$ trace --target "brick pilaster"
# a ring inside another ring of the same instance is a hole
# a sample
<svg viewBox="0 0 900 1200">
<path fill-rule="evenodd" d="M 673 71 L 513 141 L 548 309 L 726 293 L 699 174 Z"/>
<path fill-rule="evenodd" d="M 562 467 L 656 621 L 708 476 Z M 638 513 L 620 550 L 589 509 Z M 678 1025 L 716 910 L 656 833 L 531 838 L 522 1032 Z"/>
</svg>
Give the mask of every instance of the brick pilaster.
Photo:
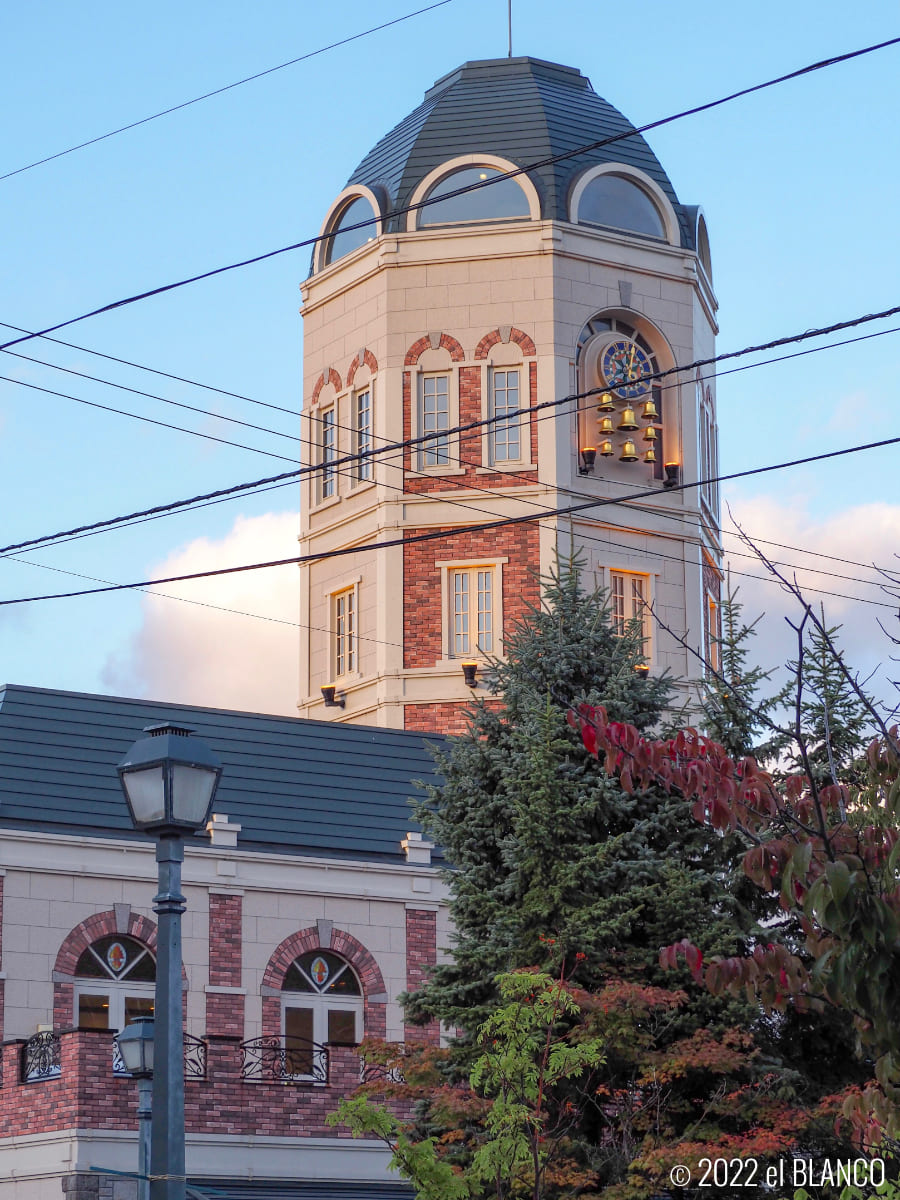
<svg viewBox="0 0 900 1200">
<path fill-rule="evenodd" d="M 428 977 L 430 970 L 436 963 L 437 956 L 436 911 L 408 908 L 406 912 L 406 990 L 411 993 L 419 990 Z M 439 1022 L 433 1021 L 424 1026 L 405 1024 L 405 1041 L 437 1043 L 439 1039 Z"/>
<path fill-rule="evenodd" d="M 244 1017 L 245 997 L 240 990 L 242 983 L 242 896 L 238 894 L 226 894 L 211 892 L 209 896 L 209 981 L 206 994 L 206 1034 L 242 1038 L 244 1031 Z"/>
</svg>

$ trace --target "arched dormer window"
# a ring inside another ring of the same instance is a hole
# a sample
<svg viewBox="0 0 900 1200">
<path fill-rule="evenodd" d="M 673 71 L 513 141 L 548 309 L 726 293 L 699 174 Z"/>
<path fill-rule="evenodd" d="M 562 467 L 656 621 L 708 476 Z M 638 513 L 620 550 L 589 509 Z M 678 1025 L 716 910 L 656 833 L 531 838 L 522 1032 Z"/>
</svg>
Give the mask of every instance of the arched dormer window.
<svg viewBox="0 0 900 1200">
<path fill-rule="evenodd" d="M 365 195 L 352 196 L 338 211 L 329 231 L 331 236 L 326 241 L 321 265 L 327 266 L 369 242 L 374 240 L 378 232 L 375 211 L 371 202 Z"/>
<path fill-rule="evenodd" d="M 534 216 L 534 205 L 518 178 L 504 177 L 513 166 L 502 167 L 476 163 L 457 167 L 430 184 L 421 199 L 428 203 L 416 212 L 416 228 L 429 228 L 437 226 L 527 220 Z"/>
<path fill-rule="evenodd" d="M 707 225 L 702 213 L 698 215 L 696 234 L 697 253 L 708 280 L 712 281 L 711 255 Z"/>
<path fill-rule="evenodd" d="M 674 211 L 666 196 L 654 181 L 620 164 L 605 164 L 582 173 L 573 189 L 570 200 L 570 217 L 575 222 L 624 232 L 638 236 L 657 239 L 676 245 L 681 243 Z"/>
</svg>

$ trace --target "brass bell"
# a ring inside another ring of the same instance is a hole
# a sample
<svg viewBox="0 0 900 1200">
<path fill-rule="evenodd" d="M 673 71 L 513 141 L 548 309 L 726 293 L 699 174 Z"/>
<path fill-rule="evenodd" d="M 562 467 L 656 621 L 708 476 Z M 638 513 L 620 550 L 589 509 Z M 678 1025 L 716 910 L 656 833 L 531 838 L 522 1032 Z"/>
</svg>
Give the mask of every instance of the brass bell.
<svg viewBox="0 0 900 1200">
<path fill-rule="evenodd" d="M 627 432 L 635 431 L 639 427 L 635 418 L 634 410 L 629 406 L 624 410 L 620 421 L 616 428 L 620 431 Z"/>
<path fill-rule="evenodd" d="M 653 398 L 644 402 L 642 410 L 641 419 L 645 421 L 659 421 L 659 415 L 656 409 Z"/>
<path fill-rule="evenodd" d="M 656 457 L 655 450 L 652 446 L 644 453 L 644 463 L 652 464 L 656 462 Z"/>
<path fill-rule="evenodd" d="M 613 443 L 608 439 L 601 442 L 599 449 L 600 456 L 608 457 L 612 456 L 614 453 Z"/>
<path fill-rule="evenodd" d="M 634 442 L 630 439 L 626 439 L 623 445 L 620 457 L 620 461 L 627 462 L 634 462 L 638 460 Z"/>
<path fill-rule="evenodd" d="M 598 423 L 598 431 L 602 436 L 611 435 L 614 431 L 612 419 L 607 416 L 600 419 Z"/>
<path fill-rule="evenodd" d="M 658 438 L 658 433 L 655 427 L 650 426 L 645 429 L 643 436 L 643 440 L 650 442 L 655 442 Z"/>
<path fill-rule="evenodd" d="M 605 392 L 600 395 L 597 410 L 600 412 L 611 412 L 615 411 L 615 404 L 612 396 L 609 392 Z"/>
</svg>

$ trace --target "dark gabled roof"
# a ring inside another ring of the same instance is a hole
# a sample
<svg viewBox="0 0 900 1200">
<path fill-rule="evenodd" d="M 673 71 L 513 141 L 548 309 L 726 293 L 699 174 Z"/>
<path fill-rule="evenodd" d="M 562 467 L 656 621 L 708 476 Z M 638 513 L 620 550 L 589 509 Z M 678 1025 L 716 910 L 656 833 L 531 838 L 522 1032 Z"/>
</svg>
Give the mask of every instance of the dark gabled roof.
<svg viewBox="0 0 900 1200">
<path fill-rule="evenodd" d="M 528 57 L 468 62 L 441 79 L 427 92 L 424 101 L 370 151 L 350 177 L 347 185 L 362 184 L 386 195 L 390 210 L 409 204 L 414 189 L 429 172 L 449 160 L 465 154 L 495 154 L 522 167 L 634 129 L 624 116 L 594 92 L 589 80 L 576 69 Z M 679 214 L 683 246 L 693 248 L 693 233 L 665 171 L 641 134 L 634 134 L 612 144 L 528 172 L 541 197 L 543 218 L 568 221 L 568 194 L 573 181 L 588 166 L 611 162 L 628 164 L 644 172 L 661 187 Z M 406 227 L 405 217 L 394 217 L 387 227 L 393 232 Z"/>
<path fill-rule="evenodd" d="M 116 772 L 117 764 L 145 726 L 170 720 L 188 725 L 219 755 L 225 767 L 214 808 L 242 826 L 237 848 L 400 864 L 406 861 L 399 842 L 415 828 L 408 799 L 421 794 L 414 781 L 435 781 L 434 765 L 425 741 L 440 743 L 443 738 L 378 728 L 9 685 L 0 689 L 0 827 L 100 836 L 145 836 L 134 833 Z"/>
</svg>

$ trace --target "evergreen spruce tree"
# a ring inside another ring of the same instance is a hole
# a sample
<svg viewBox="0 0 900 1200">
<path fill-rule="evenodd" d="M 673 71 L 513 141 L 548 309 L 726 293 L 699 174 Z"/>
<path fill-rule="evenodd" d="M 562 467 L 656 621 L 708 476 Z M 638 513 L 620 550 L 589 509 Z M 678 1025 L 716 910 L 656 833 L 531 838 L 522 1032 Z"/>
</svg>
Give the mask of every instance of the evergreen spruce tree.
<svg viewBox="0 0 900 1200">
<path fill-rule="evenodd" d="M 788 745 L 789 735 L 778 730 L 774 717 L 788 699 L 792 689 L 790 682 L 778 692 L 768 696 L 760 693 L 773 673 L 749 664 L 750 644 L 761 616 L 748 624 L 743 618 L 743 605 L 738 598 L 739 588 L 732 589 L 730 571 L 726 581 L 726 594 L 721 605 L 722 633 L 715 640 L 718 650 L 718 671 L 708 673 L 701 690 L 704 732 L 724 746 L 733 759 L 753 756 L 761 765 L 770 762 Z"/>
<path fill-rule="evenodd" d="M 741 938 L 723 882 L 725 841 L 691 819 L 685 801 L 660 790 L 630 796 L 598 767 L 566 720 L 571 704 L 604 704 L 611 717 L 647 730 L 660 724 L 673 690 L 668 677 L 648 677 L 635 670 L 644 658 L 638 621 L 617 637 L 603 595 L 584 592 L 574 563 L 546 580 L 542 601 L 506 640 L 507 660 L 494 664 L 496 697 L 476 705 L 469 735 L 456 739 L 438 761 L 445 783 L 430 790 L 417 815 L 453 866 L 447 873 L 454 930 L 453 960 L 438 966 L 423 989 L 407 999 L 408 1015 L 417 1020 L 438 1019 L 472 1033 L 496 1006 L 495 975 L 525 966 L 554 968 L 561 956 L 584 955 L 574 967 L 573 983 L 596 990 L 612 975 L 664 987 L 678 986 L 658 965 L 659 948 L 689 934 L 708 953 L 731 953 Z M 719 1020 L 722 1006 L 698 996 L 707 1018 Z"/>
<path fill-rule="evenodd" d="M 861 761 L 867 744 L 871 737 L 871 719 L 866 703 L 851 687 L 828 643 L 835 645 L 840 626 L 827 628 L 827 636 L 814 624 L 806 642 L 802 665 L 800 717 L 810 774 L 817 786 L 837 782 L 862 784 L 865 779 L 865 764 Z M 802 773 L 805 768 L 798 750 L 791 760 L 792 769 Z"/>
</svg>

